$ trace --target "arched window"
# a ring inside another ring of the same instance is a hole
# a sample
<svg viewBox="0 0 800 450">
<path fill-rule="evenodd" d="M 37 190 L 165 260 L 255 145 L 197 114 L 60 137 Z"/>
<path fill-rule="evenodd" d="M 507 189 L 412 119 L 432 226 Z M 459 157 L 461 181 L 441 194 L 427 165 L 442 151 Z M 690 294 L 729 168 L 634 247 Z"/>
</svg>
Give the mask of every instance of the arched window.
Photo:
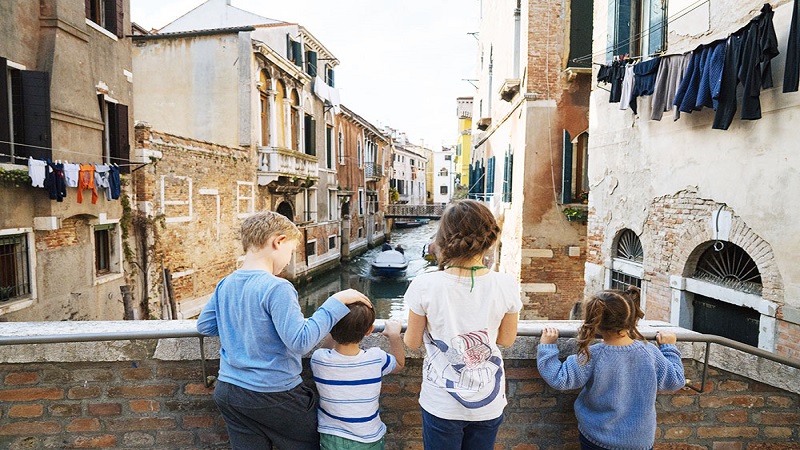
<svg viewBox="0 0 800 450">
<path fill-rule="evenodd" d="M 285 108 L 286 90 L 285 84 L 282 80 L 278 80 L 276 84 L 276 107 L 279 114 L 276 114 L 278 135 L 277 144 L 280 147 L 289 148 L 291 147 L 289 135 L 287 135 L 286 122 L 287 117 Z"/>
<path fill-rule="evenodd" d="M 439 176 L 448 176 L 448 172 L 447 168 L 441 168 L 439 172 Z"/>
<path fill-rule="evenodd" d="M 291 141 L 289 147 L 296 150 L 300 150 L 299 139 L 299 132 L 300 116 L 301 112 L 300 107 L 300 100 L 296 89 L 293 89 L 291 93 L 291 109 L 290 113 L 291 133 L 290 131 Z"/>
<path fill-rule="evenodd" d="M 261 146 L 269 146 L 269 99 L 268 92 L 271 88 L 271 82 L 269 74 L 266 70 L 262 70 L 260 74 L 258 90 L 259 90 L 259 96 L 260 100 L 259 107 L 261 135 Z"/>
<path fill-rule="evenodd" d="M 623 229 L 618 235 L 613 251 L 612 265 L 609 283 L 609 288 L 623 290 L 630 286 L 634 286 L 642 290 L 642 280 L 644 273 L 642 264 L 644 256 L 643 249 L 640 239 L 633 230 L 627 229 Z"/>
<path fill-rule="evenodd" d="M 288 218 L 294 223 L 294 214 L 293 209 L 290 203 L 286 201 L 282 201 L 277 207 L 276 212 Z"/>
</svg>

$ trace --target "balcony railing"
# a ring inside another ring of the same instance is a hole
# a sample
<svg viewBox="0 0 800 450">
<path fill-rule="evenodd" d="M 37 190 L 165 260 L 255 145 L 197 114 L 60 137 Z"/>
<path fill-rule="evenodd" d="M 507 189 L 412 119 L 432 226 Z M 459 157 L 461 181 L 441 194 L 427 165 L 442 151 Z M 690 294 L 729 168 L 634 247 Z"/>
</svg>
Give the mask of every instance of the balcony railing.
<svg viewBox="0 0 800 450">
<path fill-rule="evenodd" d="M 365 177 L 372 178 L 383 178 L 384 174 L 383 166 L 377 163 L 371 162 L 366 162 L 364 165 L 364 169 Z"/>
<path fill-rule="evenodd" d="M 295 150 L 278 147 L 260 147 L 258 151 L 258 181 L 260 185 L 266 185 L 282 176 L 286 177 L 309 178 L 317 180 L 319 176 L 318 165 L 318 158 L 315 156 L 307 155 Z"/>
</svg>

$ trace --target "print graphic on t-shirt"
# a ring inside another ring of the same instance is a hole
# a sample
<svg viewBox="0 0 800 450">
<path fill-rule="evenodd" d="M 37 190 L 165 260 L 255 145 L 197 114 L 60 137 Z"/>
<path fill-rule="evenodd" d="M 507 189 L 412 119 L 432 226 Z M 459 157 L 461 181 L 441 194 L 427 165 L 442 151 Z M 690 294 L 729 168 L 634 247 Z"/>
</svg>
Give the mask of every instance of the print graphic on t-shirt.
<svg viewBox="0 0 800 450">
<path fill-rule="evenodd" d="M 429 382 L 448 391 L 455 399 L 468 408 L 476 408 L 484 406 L 494 400 L 499 392 L 500 382 L 502 375 L 502 363 L 499 356 L 492 355 L 492 349 L 489 343 L 489 336 L 487 328 L 455 336 L 451 340 L 449 345 L 443 341 L 434 339 L 426 333 L 427 340 L 431 344 L 432 350 L 424 368 L 425 379 Z"/>
</svg>

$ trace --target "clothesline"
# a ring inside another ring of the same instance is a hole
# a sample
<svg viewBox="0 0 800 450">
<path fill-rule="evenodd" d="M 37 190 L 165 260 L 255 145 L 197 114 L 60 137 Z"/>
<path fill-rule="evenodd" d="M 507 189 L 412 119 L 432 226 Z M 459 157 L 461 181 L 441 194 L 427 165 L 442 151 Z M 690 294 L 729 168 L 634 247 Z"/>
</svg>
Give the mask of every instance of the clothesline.
<svg viewBox="0 0 800 450">
<path fill-rule="evenodd" d="M 0 144 L 8 144 L 16 146 L 21 146 L 40 149 L 69 153 L 79 155 L 91 156 L 92 157 L 97 158 L 98 154 L 62 149 L 55 149 L 48 147 L 34 145 L 8 141 L 0 140 Z M 128 161 L 128 163 L 115 163 L 119 166 L 136 166 L 140 163 L 131 163 L 129 159 L 109 156 L 108 158 L 112 160 L 124 161 Z M 20 156 L 4 154 L 0 153 L 0 155 L 23 160 L 27 160 L 27 157 L 20 157 Z"/>
</svg>

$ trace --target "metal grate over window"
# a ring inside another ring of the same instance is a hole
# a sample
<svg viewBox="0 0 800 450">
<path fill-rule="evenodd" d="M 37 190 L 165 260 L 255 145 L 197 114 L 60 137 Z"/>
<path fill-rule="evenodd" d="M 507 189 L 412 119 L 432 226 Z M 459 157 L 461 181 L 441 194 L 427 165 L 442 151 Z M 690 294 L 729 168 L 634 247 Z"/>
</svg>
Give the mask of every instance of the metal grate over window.
<svg viewBox="0 0 800 450">
<path fill-rule="evenodd" d="M 632 261 L 641 264 L 643 261 L 643 248 L 640 240 L 636 234 L 631 229 L 626 229 L 621 234 L 618 241 L 615 257 Z"/>
<path fill-rule="evenodd" d="M 610 287 L 611 289 L 624 290 L 629 287 L 633 286 L 640 289 L 642 288 L 642 280 L 637 277 L 629 275 L 619 271 L 611 271 L 611 280 Z"/>
<path fill-rule="evenodd" d="M 760 295 L 762 290 L 762 282 L 759 270 L 755 263 L 745 250 L 738 246 L 729 242 L 718 241 L 707 249 L 700 256 L 693 278 L 706 281 L 744 292 Z"/>
<path fill-rule="evenodd" d="M 5 301 L 31 293 L 30 276 L 30 267 L 28 249 L 27 235 L 23 234 L 14 235 L 0 236 L 0 301 Z"/>
</svg>

